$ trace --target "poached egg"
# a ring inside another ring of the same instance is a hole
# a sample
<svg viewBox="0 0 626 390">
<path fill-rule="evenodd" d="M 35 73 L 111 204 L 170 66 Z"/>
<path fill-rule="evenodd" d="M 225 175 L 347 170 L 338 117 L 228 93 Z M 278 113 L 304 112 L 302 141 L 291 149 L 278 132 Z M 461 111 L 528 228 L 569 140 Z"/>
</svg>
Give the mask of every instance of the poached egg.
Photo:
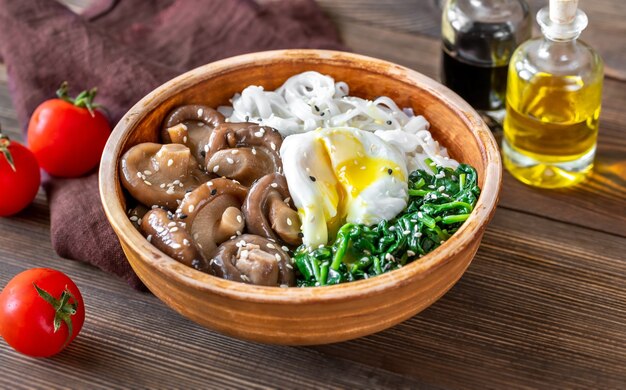
<svg viewBox="0 0 626 390">
<path fill-rule="evenodd" d="M 354 128 L 346 127 L 321 128 L 314 131 L 291 135 L 285 138 L 280 151 L 284 172 L 293 201 L 297 208 L 302 223 L 303 243 L 310 247 L 326 244 L 334 237 L 338 229 L 346 222 L 370 225 L 376 224 L 383 220 L 390 220 L 406 208 L 408 199 L 407 164 L 404 153 L 374 134 Z"/>
</svg>

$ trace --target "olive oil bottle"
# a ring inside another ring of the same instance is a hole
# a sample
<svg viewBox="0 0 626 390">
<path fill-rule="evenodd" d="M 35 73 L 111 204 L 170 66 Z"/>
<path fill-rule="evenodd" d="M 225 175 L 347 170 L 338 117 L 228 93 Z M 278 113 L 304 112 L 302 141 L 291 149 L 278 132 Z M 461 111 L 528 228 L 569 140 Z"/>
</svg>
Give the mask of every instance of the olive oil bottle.
<svg viewBox="0 0 626 390">
<path fill-rule="evenodd" d="M 443 83 L 462 97 L 485 117 L 488 123 L 493 120 L 500 122 L 504 114 L 508 64 L 513 53 L 519 44 L 530 38 L 531 28 L 529 7 L 524 0 L 446 0 L 442 16 L 442 49 L 441 78 Z"/>
<path fill-rule="evenodd" d="M 577 6 L 577 0 L 551 0 L 549 7 L 538 11 L 537 18 L 544 36 L 522 44 L 513 55 L 510 63 L 506 99 L 506 113 L 502 148 L 505 166 L 512 175 L 526 184 L 546 188 L 566 187 L 582 181 L 592 170 L 595 153 L 601 103 L 603 75 L 603 62 L 599 55 L 585 43 L 577 39 L 587 24 L 587 17 Z"/>
</svg>

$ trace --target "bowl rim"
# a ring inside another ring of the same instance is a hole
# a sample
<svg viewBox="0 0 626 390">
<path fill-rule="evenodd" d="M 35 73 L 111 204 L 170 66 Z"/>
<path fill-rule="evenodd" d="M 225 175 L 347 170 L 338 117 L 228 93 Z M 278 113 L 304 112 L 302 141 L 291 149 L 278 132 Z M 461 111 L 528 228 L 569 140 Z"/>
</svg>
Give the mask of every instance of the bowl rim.
<svg viewBox="0 0 626 390">
<path fill-rule="evenodd" d="M 250 53 L 224 59 L 201 66 L 184 73 L 162 84 L 137 102 L 119 121 L 112 132 L 104 150 L 99 171 L 99 188 L 102 204 L 108 220 L 122 244 L 141 256 L 155 271 L 182 282 L 195 289 L 233 299 L 263 303 L 286 304 L 355 299 L 380 291 L 397 288 L 418 279 L 422 279 L 481 237 L 483 231 L 494 213 L 499 197 L 502 178 L 502 167 L 499 149 L 491 132 L 475 110 L 454 92 L 431 78 L 411 69 L 383 60 L 348 52 L 311 49 L 288 49 Z M 137 124 L 154 108 L 171 95 L 170 91 L 174 86 L 185 89 L 197 83 L 234 69 L 295 60 L 312 59 L 334 64 L 349 64 L 353 67 L 373 70 L 390 77 L 394 77 L 434 94 L 460 117 L 473 134 L 479 145 L 485 165 L 484 181 L 478 201 L 470 216 L 456 233 L 437 249 L 399 269 L 371 278 L 337 285 L 301 288 L 285 288 L 251 285 L 227 280 L 183 266 L 147 242 L 126 216 L 126 212 L 118 198 L 118 157 L 121 153 L 121 147 Z M 188 269 L 183 272 L 181 267 Z"/>
</svg>

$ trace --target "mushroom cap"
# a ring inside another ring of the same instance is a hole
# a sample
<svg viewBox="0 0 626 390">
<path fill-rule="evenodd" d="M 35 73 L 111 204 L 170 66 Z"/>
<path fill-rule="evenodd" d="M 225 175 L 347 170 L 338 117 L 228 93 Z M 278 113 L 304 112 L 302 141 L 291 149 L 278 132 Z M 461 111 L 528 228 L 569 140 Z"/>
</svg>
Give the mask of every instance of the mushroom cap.
<svg viewBox="0 0 626 390">
<path fill-rule="evenodd" d="M 147 206 L 157 205 L 173 209 L 177 207 L 178 203 L 183 197 L 185 193 L 196 188 L 201 184 L 209 180 L 209 176 L 199 168 L 197 162 L 186 146 L 178 144 L 141 143 L 128 150 L 123 156 L 120 162 L 120 173 L 122 184 L 135 199 Z"/>
<path fill-rule="evenodd" d="M 291 200 L 286 179 L 284 175 L 277 173 L 273 173 L 262 177 L 253 184 L 249 190 L 242 209 L 246 220 L 248 232 L 295 246 L 301 244 L 302 240 L 300 236 L 300 220 Z"/>
<path fill-rule="evenodd" d="M 157 248 L 179 262 L 203 272 L 210 273 L 210 268 L 208 263 L 198 250 L 189 233 L 185 228 L 184 222 L 174 220 L 172 215 L 163 209 L 157 208 L 147 212 L 144 217 L 140 226 L 140 230 L 145 237 Z"/>
<path fill-rule="evenodd" d="M 220 124 L 225 122 L 224 116 L 216 110 L 207 106 L 194 104 L 180 106 L 174 109 L 169 113 L 165 120 L 161 133 L 161 138 L 164 143 L 180 143 L 189 147 L 193 155 L 197 161 L 204 161 L 206 150 L 205 148 L 208 143 L 212 130 Z"/>
<path fill-rule="evenodd" d="M 213 252 L 209 263 L 213 274 L 228 280 L 259 285 L 272 286 L 294 286 L 296 281 L 291 259 L 287 253 L 281 249 L 279 245 L 261 236 L 249 234 L 244 234 L 223 243 Z"/>
<path fill-rule="evenodd" d="M 245 225 L 243 214 L 240 209 L 247 193 L 247 188 L 232 180 L 223 178 L 216 178 L 200 186 L 190 193 L 186 194 L 177 211 L 177 218 L 184 218 L 187 229 L 191 234 L 203 254 L 212 253 L 220 243 L 243 232 Z"/>
<path fill-rule="evenodd" d="M 282 137 L 278 131 L 270 127 L 245 122 L 243 123 L 223 123 L 214 129 L 209 140 L 207 153 L 205 161 L 207 172 L 212 172 L 218 175 L 237 180 L 248 187 L 257 179 L 269 173 L 282 172 L 282 163 L 279 153 L 282 142 Z"/>
</svg>

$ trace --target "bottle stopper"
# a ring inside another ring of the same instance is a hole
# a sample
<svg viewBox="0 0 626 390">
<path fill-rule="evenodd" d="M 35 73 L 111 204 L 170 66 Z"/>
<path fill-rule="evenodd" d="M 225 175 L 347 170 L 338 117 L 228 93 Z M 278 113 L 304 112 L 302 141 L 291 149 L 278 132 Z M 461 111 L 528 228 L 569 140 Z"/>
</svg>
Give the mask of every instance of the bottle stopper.
<svg viewBox="0 0 626 390">
<path fill-rule="evenodd" d="M 556 24 L 570 24 L 575 20 L 577 12 L 578 4 L 578 0 L 550 0 L 549 5 L 549 17 L 552 22 Z"/>
</svg>

